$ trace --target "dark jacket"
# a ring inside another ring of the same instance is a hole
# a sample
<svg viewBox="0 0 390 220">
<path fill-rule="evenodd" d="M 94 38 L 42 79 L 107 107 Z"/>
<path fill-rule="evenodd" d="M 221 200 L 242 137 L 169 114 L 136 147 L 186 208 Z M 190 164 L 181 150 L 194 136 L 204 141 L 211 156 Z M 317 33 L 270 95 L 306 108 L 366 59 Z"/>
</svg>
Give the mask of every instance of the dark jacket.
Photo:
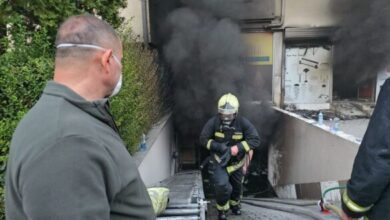
<svg viewBox="0 0 390 220">
<path fill-rule="evenodd" d="M 224 127 L 221 121 L 218 116 L 214 116 L 206 123 L 200 135 L 200 144 L 215 153 L 220 151 L 221 145 L 224 144 L 229 147 L 236 145 L 238 146 L 239 152 L 237 156 L 230 159 L 234 162 L 240 160 L 244 157 L 245 153 L 253 149 L 257 148 L 260 144 L 260 139 L 258 133 L 256 129 L 246 118 L 239 116 L 235 119 L 229 127 Z"/>
<path fill-rule="evenodd" d="M 379 220 L 390 219 L 390 82 L 388 78 L 382 88 L 376 106 L 354 162 L 351 178 L 348 182 L 346 191 L 343 196 L 343 209 L 350 217 L 360 217 L 364 215 L 371 220 Z"/>
<path fill-rule="evenodd" d="M 66 87 L 54 82 L 49 82 L 38 102 L 26 115 L 18 125 L 12 139 L 6 177 L 6 218 L 12 220 L 37 220 L 54 219 L 58 220 L 95 219 L 155 219 L 155 215 L 145 186 L 140 177 L 137 167 L 117 132 L 114 122 L 108 110 L 107 100 L 92 102 L 87 101 Z"/>
</svg>

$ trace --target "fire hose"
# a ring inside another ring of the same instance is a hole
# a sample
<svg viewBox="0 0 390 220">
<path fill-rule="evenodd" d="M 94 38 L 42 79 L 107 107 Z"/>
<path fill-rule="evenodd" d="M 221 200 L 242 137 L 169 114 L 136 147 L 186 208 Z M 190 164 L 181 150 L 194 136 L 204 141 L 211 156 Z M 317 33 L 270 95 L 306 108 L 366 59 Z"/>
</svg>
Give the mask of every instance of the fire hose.
<svg viewBox="0 0 390 220">
<path fill-rule="evenodd" d="M 325 220 L 326 218 L 320 214 L 310 210 L 304 208 L 299 206 L 304 206 L 308 204 L 302 205 L 292 204 L 288 204 L 278 201 L 265 201 L 260 199 L 252 198 L 243 198 L 241 202 L 242 203 L 247 204 L 253 206 L 280 211 L 294 214 L 306 216 L 312 219 L 319 220 Z M 314 203 L 308 205 L 315 205 L 315 201 Z"/>
<path fill-rule="evenodd" d="M 321 211 L 331 211 L 333 212 L 341 218 L 339 219 L 343 219 L 344 218 L 341 209 L 335 205 L 331 203 L 326 201 L 325 197 L 327 193 L 333 190 L 340 189 L 344 189 L 347 187 L 345 186 L 339 186 L 337 187 L 333 187 L 325 190 L 320 201 L 319 200 L 318 205 L 321 209 Z"/>
</svg>

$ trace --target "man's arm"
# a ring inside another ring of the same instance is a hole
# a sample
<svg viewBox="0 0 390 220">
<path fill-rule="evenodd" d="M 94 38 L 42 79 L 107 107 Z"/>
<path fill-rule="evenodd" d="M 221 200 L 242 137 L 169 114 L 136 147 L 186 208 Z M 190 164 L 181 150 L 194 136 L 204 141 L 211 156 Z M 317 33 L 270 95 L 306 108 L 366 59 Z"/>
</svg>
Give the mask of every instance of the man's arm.
<svg viewBox="0 0 390 220">
<path fill-rule="evenodd" d="M 387 80 L 381 91 L 376 107 L 372 116 L 370 122 L 359 150 L 354 162 L 351 178 L 347 185 L 347 189 L 343 195 L 342 202 L 343 211 L 349 216 L 354 218 L 362 216 L 371 209 L 380 198 L 385 188 L 389 187 L 390 179 L 389 171 L 390 169 L 390 135 L 388 134 L 390 127 L 390 103 L 388 100 L 390 93 L 390 81 Z"/>
<path fill-rule="evenodd" d="M 356 218 L 361 217 L 372 208 L 390 182 L 389 169 L 390 171 L 390 154 L 389 145 L 385 145 L 384 143 L 390 143 L 390 139 L 387 134 L 386 137 L 375 137 L 379 139 L 375 141 L 372 141 L 376 143 L 369 143 L 373 140 L 367 140 L 363 141 L 355 160 L 352 172 L 351 179 L 348 181 L 347 188 L 343 195 L 342 202 L 342 207 L 344 211 L 348 216 Z M 376 135 L 368 129 L 366 133 L 366 139 Z M 390 128 L 386 128 L 387 132 Z M 379 143 L 383 141 L 383 145 Z"/>
<path fill-rule="evenodd" d="M 36 220 L 57 219 L 55 220 L 82 219 L 110 219 L 110 202 L 115 191 L 120 189 L 120 180 L 115 170 L 115 166 L 108 160 L 107 154 L 99 144 L 84 137 L 72 136 L 63 139 L 54 146 L 43 152 L 22 171 L 20 179 L 20 184 L 23 200 L 23 207 L 28 219 Z"/>
<path fill-rule="evenodd" d="M 258 133 L 256 129 L 253 125 L 253 124 L 249 122 L 246 118 L 242 118 L 242 123 L 241 125 L 243 129 L 244 136 L 244 140 L 237 144 L 237 145 L 239 152 L 245 151 L 243 152 L 247 153 L 250 151 L 260 146 L 260 138 Z"/>
<path fill-rule="evenodd" d="M 209 150 L 216 153 L 222 153 L 226 151 L 227 149 L 226 145 L 219 143 L 214 140 L 214 136 L 215 128 L 214 130 L 215 117 L 214 117 L 210 119 L 209 120 L 205 125 L 202 130 L 199 140 L 201 145 L 205 147 Z"/>
</svg>

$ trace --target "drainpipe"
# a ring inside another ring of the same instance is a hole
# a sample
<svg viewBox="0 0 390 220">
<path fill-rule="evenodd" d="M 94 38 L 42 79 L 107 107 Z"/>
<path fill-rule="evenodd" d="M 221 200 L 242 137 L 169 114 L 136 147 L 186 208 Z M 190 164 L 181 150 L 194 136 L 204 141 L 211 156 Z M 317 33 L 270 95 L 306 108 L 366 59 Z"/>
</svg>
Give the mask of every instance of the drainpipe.
<svg viewBox="0 0 390 220">
<path fill-rule="evenodd" d="M 141 0 L 142 14 L 142 20 L 143 36 L 143 40 L 145 44 L 148 44 L 150 39 L 149 33 L 150 35 L 149 26 L 149 6 L 149 0 Z"/>
</svg>

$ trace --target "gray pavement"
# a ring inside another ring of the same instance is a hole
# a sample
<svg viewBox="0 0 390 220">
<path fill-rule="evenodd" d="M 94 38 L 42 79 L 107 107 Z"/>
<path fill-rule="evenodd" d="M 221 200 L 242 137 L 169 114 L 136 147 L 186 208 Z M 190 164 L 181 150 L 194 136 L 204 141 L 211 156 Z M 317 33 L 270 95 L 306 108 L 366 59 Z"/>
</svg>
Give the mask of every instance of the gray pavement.
<svg viewBox="0 0 390 220">
<path fill-rule="evenodd" d="M 242 203 L 242 215 L 238 216 L 232 215 L 229 211 L 228 219 L 231 220 L 312 220 L 313 218 L 306 215 L 299 214 L 295 214 L 290 212 L 282 211 L 277 211 L 279 210 L 265 208 Z M 325 214 L 320 212 L 319 208 L 315 205 L 305 206 L 290 206 L 286 205 L 289 207 L 306 210 L 308 212 L 312 212 L 320 217 L 325 220 L 339 220 L 338 216 L 332 213 Z M 208 212 L 207 219 L 213 220 L 217 220 L 217 212 L 213 201 L 208 207 Z M 277 204 L 275 203 L 268 203 L 271 204 Z"/>
<path fill-rule="evenodd" d="M 305 216 L 290 213 L 259 207 L 255 207 L 250 205 L 244 204 L 242 204 L 242 216 L 235 216 L 231 215 L 230 214 L 229 219 L 233 220 L 237 220 L 241 219 L 246 220 L 275 220 L 279 219 L 288 220 L 310 220 L 312 219 Z"/>
</svg>

